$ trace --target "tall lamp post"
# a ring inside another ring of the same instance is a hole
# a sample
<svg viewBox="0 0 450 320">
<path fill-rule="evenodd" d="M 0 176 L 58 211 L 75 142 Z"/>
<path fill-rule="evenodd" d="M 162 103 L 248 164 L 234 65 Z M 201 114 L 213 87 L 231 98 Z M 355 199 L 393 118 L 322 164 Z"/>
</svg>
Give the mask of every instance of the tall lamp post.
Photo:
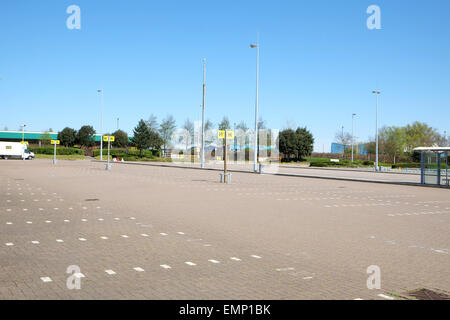
<svg viewBox="0 0 450 320">
<path fill-rule="evenodd" d="M 256 48 L 257 50 L 257 55 L 256 82 L 256 89 L 255 110 L 255 133 L 254 152 L 254 172 L 258 171 L 257 165 L 258 167 L 258 97 L 259 91 L 258 93 L 259 85 L 259 51 L 260 47 L 259 40 L 259 33 L 258 35 L 257 44 L 251 44 L 250 47 L 252 48 Z"/>
<path fill-rule="evenodd" d="M 352 116 L 352 147 L 351 145 L 352 149 L 351 152 L 352 160 L 352 164 L 354 161 L 354 118 L 356 115 L 356 113 L 353 113 Z"/>
<path fill-rule="evenodd" d="M 24 129 L 26 126 L 24 123 L 22 126 L 22 145 L 24 142 Z"/>
<path fill-rule="evenodd" d="M 100 123 L 100 135 L 101 133 L 100 142 L 100 159 L 102 162 L 103 158 L 103 114 L 104 102 L 103 89 L 98 89 L 97 92 L 100 93 L 101 97 L 101 104 Z"/>
<path fill-rule="evenodd" d="M 204 144 L 205 137 L 205 131 L 204 133 L 205 126 L 205 106 L 206 86 L 206 58 L 202 59 L 203 65 L 203 88 L 202 109 L 202 119 L 201 140 L 201 168 L 205 168 L 205 142 Z"/>
<path fill-rule="evenodd" d="M 375 90 L 371 92 L 376 95 L 376 171 L 379 171 L 379 147 L 378 130 L 378 97 L 381 93 L 382 92 L 378 91 Z"/>
</svg>

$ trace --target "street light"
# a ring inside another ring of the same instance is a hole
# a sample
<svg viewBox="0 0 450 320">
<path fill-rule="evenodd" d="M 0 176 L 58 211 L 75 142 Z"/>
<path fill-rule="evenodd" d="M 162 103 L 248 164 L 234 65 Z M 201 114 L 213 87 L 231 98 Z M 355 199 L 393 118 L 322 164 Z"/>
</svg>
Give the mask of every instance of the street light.
<svg viewBox="0 0 450 320">
<path fill-rule="evenodd" d="M 22 145 L 24 142 L 24 129 L 26 126 L 24 123 L 22 126 Z"/>
<path fill-rule="evenodd" d="M 356 115 L 356 113 L 353 113 L 352 116 L 352 148 L 351 152 L 352 156 L 352 164 L 354 161 L 354 118 Z"/>
<path fill-rule="evenodd" d="M 376 95 L 376 171 L 379 171 L 379 147 L 378 130 L 378 97 L 381 93 L 382 92 L 378 91 L 375 90 L 371 92 Z"/>
<path fill-rule="evenodd" d="M 257 169 L 258 163 L 258 111 L 258 99 L 259 77 L 259 51 L 260 47 L 259 40 L 259 33 L 258 35 L 257 44 L 251 44 L 250 47 L 252 48 L 256 48 L 257 50 L 257 59 L 256 80 L 256 89 L 255 110 L 255 133 L 254 152 L 254 172 L 257 172 L 258 168 Z"/>
<path fill-rule="evenodd" d="M 202 116 L 201 145 L 201 168 L 205 168 L 205 147 L 204 143 L 205 137 L 204 128 L 205 130 L 205 105 L 206 85 L 206 58 L 202 59 L 203 65 L 203 88 L 202 109 Z"/>
<path fill-rule="evenodd" d="M 103 114 L 104 102 L 103 89 L 98 89 L 97 92 L 101 94 L 101 107 L 100 132 L 101 136 L 100 139 L 100 159 L 102 162 L 103 158 L 103 137 Z"/>
</svg>

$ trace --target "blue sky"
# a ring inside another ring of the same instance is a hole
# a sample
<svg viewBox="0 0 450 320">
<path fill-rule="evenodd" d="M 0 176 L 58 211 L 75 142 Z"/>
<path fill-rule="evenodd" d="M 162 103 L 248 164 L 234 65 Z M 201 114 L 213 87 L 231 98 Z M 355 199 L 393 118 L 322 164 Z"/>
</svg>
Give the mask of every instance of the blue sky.
<svg viewBox="0 0 450 320">
<path fill-rule="evenodd" d="M 115 131 L 118 116 L 122 130 L 130 132 L 141 118 L 147 119 L 151 113 L 161 118 L 173 113 L 180 127 L 186 118 L 198 119 L 202 95 L 202 58 L 207 58 L 207 117 L 217 124 L 225 114 L 234 123 L 244 119 L 249 127 L 253 126 L 255 90 L 255 50 L 248 47 L 259 31 L 261 41 L 260 114 L 272 128 L 284 128 L 288 121 L 299 126 L 306 126 L 314 133 L 316 151 L 328 150 L 336 132 L 344 125 L 346 131 L 351 131 L 351 113 L 358 113 L 354 133 L 362 141 L 375 134 L 375 99 L 371 92 L 374 88 L 381 90 L 379 119 L 381 125 L 404 125 L 418 119 L 450 134 L 450 0 L 419 1 L 335 0 L 300 1 L 159 1 L 47 0 L 43 1 L 5 0 L 0 2 L 0 77 L 0 107 L 2 111 L 0 127 L 15 130 L 24 122 L 29 130 L 40 131 L 51 127 L 56 131 L 68 126 L 77 128 L 87 123 L 99 129 L 100 100 L 96 89 L 103 88 L 105 93 L 104 131 Z M 66 29 L 66 8 L 73 3 L 81 7 L 81 30 Z M 380 6 L 382 30 L 370 30 L 366 28 L 367 7 L 373 4 Z"/>
</svg>

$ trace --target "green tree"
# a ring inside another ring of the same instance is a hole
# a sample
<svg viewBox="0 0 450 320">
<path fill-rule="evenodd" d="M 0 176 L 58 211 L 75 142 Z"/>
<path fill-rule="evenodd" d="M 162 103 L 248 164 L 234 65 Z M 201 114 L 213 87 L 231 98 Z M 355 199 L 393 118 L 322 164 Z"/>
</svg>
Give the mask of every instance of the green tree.
<svg viewBox="0 0 450 320">
<path fill-rule="evenodd" d="M 79 145 L 83 146 L 88 148 L 94 146 L 95 142 L 94 136 L 96 132 L 92 126 L 86 125 L 80 128 L 77 134 L 76 141 Z"/>
<path fill-rule="evenodd" d="M 414 148 L 419 147 L 429 147 L 438 144 L 440 135 L 435 129 L 429 126 L 425 123 L 417 122 L 417 121 L 412 124 L 405 127 L 406 143 L 406 148 L 408 152 L 412 153 Z"/>
<path fill-rule="evenodd" d="M 176 128 L 176 124 L 175 120 L 172 115 L 168 115 L 162 122 L 160 125 L 159 134 L 160 132 L 160 137 L 162 140 L 162 144 L 164 152 L 169 147 L 172 136 Z"/>
<path fill-rule="evenodd" d="M 280 132 L 278 139 L 279 147 L 280 152 L 286 157 L 290 159 L 294 156 L 296 160 L 301 160 L 305 156 L 310 156 L 313 150 L 314 139 L 310 131 L 309 132 L 306 128 L 299 128 L 295 131 L 291 129 L 287 129 Z"/>
<path fill-rule="evenodd" d="M 392 157 L 394 163 L 396 163 L 396 159 L 403 154 L 406 146 L 406 134 L 404 128 L 392 126 L 393 127 L 384 127 L 380 130 L 379 135 L 379 140 L 380 148 L 381 152 L 387 154 Z"/>
<path fill-rule="evenodd" d="M 296 139 L 297 159 L 300 160 L 305 156 L 309 156 L 311 155 L 313 151 L 314 139 L 312 133 L 305 127 L 303 128 L 297 128 L 296 132 Z"/>
<path fill-rule="evenodd" d="M 219 124 L 219 130 L 226 130 L 230 129 L 230 122 L 228 118 L 229 117 L 224 116 L 222 120 Z"/>
<path fill-rule="evenodd" d="M 154 131 L 157 132 L 158 130 L 158 124 L 157 117 L 155 115 L 151 114 L 149 118 L 146 122 L 147 125 L 150 130 L 150 131 Z"/>
<path fill-rule="evenodd" d="M 58 140 L 60 140 L 61 145 L 65 146 L 66 147 L 72 147 L 74 146 L 76 141 L 77 131 L 74 129 L 67 127 L 62 130 L 62 131 L 58 133 Z"/>
<path fill-rule="evenodd" d="M 115 137 L 115 141 L 111 144 L 115 147 L 120 148 L 124 148 L 128 146 L 129 142 L 128 134 L 125 132 L 119 129 L 120 130 L 116 130 L 112 135 Z"/>
<path fill-rule="evenodd" d="M 44 133 L 40 135 L 40 141 L 42 145 L 48 145 L 50 144 L 52 139 L 49 131 L 45 131 Z"/>
<path fill-rule="evenodd" d="M 142 155 L 142 151 L 150 148 L 151 144 L 151 132 L 148 127 L 146 123 L 142 118 L 134 129 L 133 133 L 134 135 L 132 139 L 133 144 L 137 147 L 140 152 L 141 157 Z"/>
<path fill-rule="evenodd" d="M 240 129 L 245 132 L 249 129 L 245 122 L 246 121 L 241 121 L 236 127 L 236 129 Z"/>
</svg>

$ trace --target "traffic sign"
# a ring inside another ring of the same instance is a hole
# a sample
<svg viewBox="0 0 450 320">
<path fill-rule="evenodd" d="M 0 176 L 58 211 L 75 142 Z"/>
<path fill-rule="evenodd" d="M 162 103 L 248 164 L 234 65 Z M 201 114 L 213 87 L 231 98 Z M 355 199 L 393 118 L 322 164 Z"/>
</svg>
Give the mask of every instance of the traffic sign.
<svg viewBox="0 0 450 320">
<path fill-rule="evenodd" d="M 218 130 L 218 139 L 224 139 L 225 137 L 225 130 Z"/>
<path fill-rule="evenodd" d="M 109 142 L 107 141 L 113 142 L 115 141 L 115 137 L 113 136 L 103 136 L 103 141 L 105 142 Z"/>
<path fill-rule="evenodd" d="M 59 145 L 60 144 L 60 140 L 51 140 L 51 144 L 55 144 Z"/>
<path fill-rule="evenodd" d="M 28 141 L 22 141 L 19 143 L 29 145 Z"/>
<path fill-rule="evenodd" d="M 227 131 L 227 139 L 234 139 L 235 135 L 234 131 L 230 130 L 231 131 Z"/>
</svg>

